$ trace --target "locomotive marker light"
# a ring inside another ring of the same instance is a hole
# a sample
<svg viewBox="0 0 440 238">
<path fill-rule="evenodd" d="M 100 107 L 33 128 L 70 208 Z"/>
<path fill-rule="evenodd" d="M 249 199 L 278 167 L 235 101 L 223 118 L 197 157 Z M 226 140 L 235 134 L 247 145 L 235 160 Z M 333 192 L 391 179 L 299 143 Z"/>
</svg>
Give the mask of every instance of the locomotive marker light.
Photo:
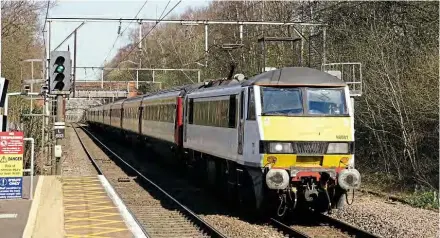
<svg viewBox="0 0 440 238">
<path fill-rule="evenodd" d="M 71 66 L 70 51 L 52 51 L 50 54 L 50 67 L 49 94 L 70 94 L 71 86 Z"/>
</svg>

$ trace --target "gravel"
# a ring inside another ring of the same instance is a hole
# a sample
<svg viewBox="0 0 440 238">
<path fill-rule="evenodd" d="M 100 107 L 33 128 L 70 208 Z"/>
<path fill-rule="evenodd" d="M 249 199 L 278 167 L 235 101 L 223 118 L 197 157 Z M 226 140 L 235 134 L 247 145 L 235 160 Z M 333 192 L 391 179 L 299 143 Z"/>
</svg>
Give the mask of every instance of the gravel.
<svg viewBox="0 0 440 238">
<path fill-rule="evenodd" d="M 439 216 L 438 212 L 412 207 L 408 205 L 395 202 L 390 202 L 384 199 L 368 194 L 359 193 L 356 194 L 353 205 L 348 205 L 342 209 L 334 212 L 331 216 L 335 217 L 362 228 L 374 234 L 384 237 L 398 237 L 402 238 L 407 237 L 438 237 L 439 221 Z M 351 200 L 351 193 L 349 197 Z"/>
<path fill-rule="evenodd" d="M 308 226 L 294 225 L 292 227 L 306 234 L 311 237 L 333 237 L 348 238 L 352 237 L 349 235 L 344 233 L 340 230 L 336 228 L 324 225 L 320 226 Z"/>
<path fill-rule="evenodd" d="M 96 170 L 89 159 L 88 159 L 87 155 L 83 149 L 79 140 L 73 128 L 74 124 L 69 124 L 71 125 L 66 125 L 66 128 L 64 141 L 65 147 L 64 145 L 66 155 L 62 163 L 62 176 L 92 176 L 98 174 Z"/>
<path fill-rule="evenodd" d="M 240 218 L 223 215 L 205 215 L 207 216 L 202 216 L 205 220 L 215 227 L 227 236 L 230 237 L 247 237 L 251 238 L 256 237 L 260 237 L 264 238 L 269 237 L 284 237 L 281 233 L 274 228 L 266 224 L 258 225 L 260 224 L 252 224 L 246 221 L 238 219 Z"/>
</svg>

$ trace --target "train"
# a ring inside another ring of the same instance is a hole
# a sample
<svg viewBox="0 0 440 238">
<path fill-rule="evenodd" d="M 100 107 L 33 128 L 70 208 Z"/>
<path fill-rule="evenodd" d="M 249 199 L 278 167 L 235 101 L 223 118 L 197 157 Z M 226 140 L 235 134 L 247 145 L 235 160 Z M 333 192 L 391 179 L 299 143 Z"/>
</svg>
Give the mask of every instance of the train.
<svg viewBox="0 0 440 238">
<path fill-rule="evenodd" d="M 344 207 L 347 203 L 347 193 L 360 187 L 361 175 L 354 165 L 354 110 L 348 86 L 344 81 L 326 72 L 306 67 L 287 67 L 272 70 L 247 78 L 241 73 L 229 78 L 191 84 L 125 99 L 104 105 L 89 108 L 85 113 L 85 120 L 90 126 L 101 128 L 108 132 L 117 132 L 140 143 L 148 144 L 160 152 L 175 160 L 177 165 L 193 169 L 199 174 L 209 187 L 219 191 L 232 201 L 236 201 L 243 210 L 261 212 L 270 212 L 282 217 L 297 210 L 306 208 L 320 213 Z"/>
</svg>

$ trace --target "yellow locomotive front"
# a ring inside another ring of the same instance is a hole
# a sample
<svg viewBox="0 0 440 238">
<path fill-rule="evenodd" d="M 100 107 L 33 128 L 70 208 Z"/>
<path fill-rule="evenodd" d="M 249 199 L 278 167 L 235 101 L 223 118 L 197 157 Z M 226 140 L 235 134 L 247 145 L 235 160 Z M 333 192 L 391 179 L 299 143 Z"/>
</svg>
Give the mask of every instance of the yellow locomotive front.
<svg viewBox="0 0 440 238">
<path fill-rule="evenodd" d="M 347 190 L 359 188 L 360 182 L 360 174 L 354 167 L 354 116 L 348 88 L 342 81 L 333 80 L 326 83 L 326 78 L 292 84 L 284 83 L 259 85 L 260 105 L 259 104 L 260 153 L 262 165 L 265 169 L 265 180 L 270 192 L 279 197 L 281 210 L 288 208 L 293 208 L 300 205 L 312 208 L 319 211 L 325 211 L 333 207 L 340 208 L 344 203 Z M 318 77 L 325 73 L 319 72 Z"/>
</svg>

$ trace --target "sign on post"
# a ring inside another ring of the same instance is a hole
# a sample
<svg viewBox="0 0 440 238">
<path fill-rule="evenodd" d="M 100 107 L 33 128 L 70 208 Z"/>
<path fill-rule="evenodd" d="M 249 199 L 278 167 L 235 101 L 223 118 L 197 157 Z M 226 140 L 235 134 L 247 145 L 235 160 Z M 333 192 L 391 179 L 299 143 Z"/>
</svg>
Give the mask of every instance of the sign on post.
<svg viewBox="0 0 440 238">
<path fill-rule="evenodd" d="M 24 137 L 23 132 L 0 132 L 0 199 L 9 199 L 22 198 L 23 167 Z"/>
<path fill-rule="evenodd" d="M 55 122 L 54 125 L 55 138 L 57 139 L 61 139 L 65 137 L 64 134 L 65 136 L 65 122 Z"/>
</svg>

